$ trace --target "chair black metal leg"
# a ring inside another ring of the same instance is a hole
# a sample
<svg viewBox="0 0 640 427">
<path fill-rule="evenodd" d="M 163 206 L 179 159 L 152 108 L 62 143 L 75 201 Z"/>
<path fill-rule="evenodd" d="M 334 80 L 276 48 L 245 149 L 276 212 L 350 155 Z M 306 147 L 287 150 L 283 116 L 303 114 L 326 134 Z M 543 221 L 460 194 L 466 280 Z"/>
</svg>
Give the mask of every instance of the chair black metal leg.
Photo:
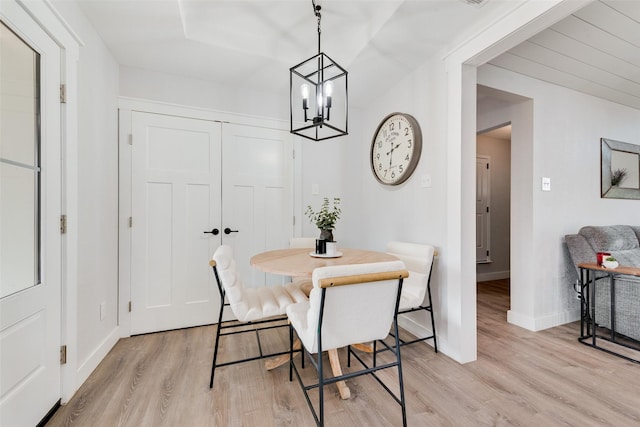
<svg viewBox="0 0 640 427">
<path fill-rule="evenodd" d="M 434 345 L 435 353 L 439 353 L 438 352 L 435 323 L 433 309 L 433 305 L 431 292 L 430 283 L 429 283 L 427 287 L 427 289 L 429 300 L 429 310 L 431 319 L 432 327 L 433 341 Z"/>
<path fill-rule="evenodd" d="M 289 339 L 290 343 L 289 360 L 289 379 L 290 383 L 292 381 L 293 365 L 293 328 L 291 324 L 289 324 Z"/>
<path fill-rule="evenodd" d="M 319 426 L 324 427 L 324 378 L 322 358 L 322 352 L 319 348 L 317 355 L 318 371 L 319 381 L 318 385 L 319 393 Z"/>
<path fill-rule="evenodd" d="M 216 367 L 219 344 L 222 323 L 223 311 L 225 306 L 224 303 L 224 298 L 221 303 L 218 322 L 215 342 L 214 349 L 214 353 L 212 363 L 212 367 L 210 381 L 210 388 L 213 388 L 214 376 Z"/>
<path fill-rule="evenodd" d="M 407 425 L 407 421 L 405 399 L 403 377 L 402 373 L 401 350 L 401 346 L 399 338 L 397 320 L 397 316 L 394 322 L 395 342 L 397 361 L 397 367 L 399 383 L 400 393 L 400 403 L 402 411 L 403 422 L 403 426 L 406 427 Z"/>
</svg>

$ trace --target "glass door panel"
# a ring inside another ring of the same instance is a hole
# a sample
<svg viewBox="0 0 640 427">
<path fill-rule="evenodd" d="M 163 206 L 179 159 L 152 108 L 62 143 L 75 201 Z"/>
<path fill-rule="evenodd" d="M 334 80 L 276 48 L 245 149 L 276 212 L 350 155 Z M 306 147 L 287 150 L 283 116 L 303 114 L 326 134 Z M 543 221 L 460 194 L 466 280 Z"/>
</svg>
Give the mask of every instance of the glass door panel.
<svg viewBox="0 0 640 427">
<path fill-rule="evenodd" d="M 39 163 L 40 137 L 40 92 L 39 88 L 40 72 L 40 55 L 36 52 L 2 23 L 0 23 L 0 236 L 0 298 L 10 295 L 40 283 L 40 239 L 39 235 L 40 207 L 40 167 Z"/>
</svg>

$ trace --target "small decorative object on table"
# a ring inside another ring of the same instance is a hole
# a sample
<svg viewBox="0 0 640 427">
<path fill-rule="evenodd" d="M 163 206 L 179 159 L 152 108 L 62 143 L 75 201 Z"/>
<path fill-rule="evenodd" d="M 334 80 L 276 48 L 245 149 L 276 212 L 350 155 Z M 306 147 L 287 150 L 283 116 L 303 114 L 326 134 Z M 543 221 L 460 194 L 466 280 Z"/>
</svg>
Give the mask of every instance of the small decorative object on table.
<svg viewBox="0 0 640 427">
<path fill-rule="evenodd" d="M 309 217 L 310 222 L 314 223 L 321 231 L 319 238 L 321 240 L 330 241 L 334 241 L 332 232 L 338 219 L 340 218 L 341 210 L 339 206 L 340 204 L 340 198 L 333 198 L 333 205 L 331 210 L 329 199 L 325 197 L 321 206 L 321 209 L 316 212 L 310 204 L 304 214 Z"/>
<path fill-rule="evenodd" d="M 612 256 L 608 256 L 610 257 L 605 258 L 603 262 L 603 267 L 611 269 L 614 269 L 618 267 L 620 265 L 619 264 L 616 259 Z"/>
</svg>

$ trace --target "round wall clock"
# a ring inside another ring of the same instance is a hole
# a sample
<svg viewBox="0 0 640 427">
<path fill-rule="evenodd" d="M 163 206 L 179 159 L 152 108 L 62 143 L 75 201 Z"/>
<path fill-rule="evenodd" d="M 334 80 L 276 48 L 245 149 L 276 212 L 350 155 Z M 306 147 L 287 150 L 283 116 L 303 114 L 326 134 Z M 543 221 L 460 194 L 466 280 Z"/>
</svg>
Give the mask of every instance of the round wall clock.
<svg viewBox="0 0 640 427">
<path fill-rule="evenodd" d="M 371 142 L 370 161 L 373 174 L 380 183 L 387 185 L 397 185 L 407 180 L 416 168 L 422 151 L 422 136 L 420 126 L 412 115 L 396 112 L 390 114 L 383 119 L 377 128 Z"/>
</svg>

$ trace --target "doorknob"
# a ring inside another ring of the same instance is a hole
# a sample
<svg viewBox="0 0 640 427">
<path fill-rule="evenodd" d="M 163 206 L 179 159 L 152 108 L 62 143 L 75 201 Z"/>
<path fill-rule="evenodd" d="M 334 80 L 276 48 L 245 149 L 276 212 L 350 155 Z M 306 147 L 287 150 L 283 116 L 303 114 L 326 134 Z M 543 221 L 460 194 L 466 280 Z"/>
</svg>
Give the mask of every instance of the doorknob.
<svg viewBox="0 0 640 427">
<path fill-rule="evenodd" d="M 232 230 L 228 227 L 224 229 L 224 233 L 228 235 L 229 234 L 234 232 L 238 232 L 240 230 Z"/>
<path fill-rule="evenodd" d="M 217 235 L 219 234 L 219 230 L 216 228 L 214 228 L 210 231 L 206 231 L 202 233 L 206 234 L 208 233 L 210 234 Z"/>
</svg>

